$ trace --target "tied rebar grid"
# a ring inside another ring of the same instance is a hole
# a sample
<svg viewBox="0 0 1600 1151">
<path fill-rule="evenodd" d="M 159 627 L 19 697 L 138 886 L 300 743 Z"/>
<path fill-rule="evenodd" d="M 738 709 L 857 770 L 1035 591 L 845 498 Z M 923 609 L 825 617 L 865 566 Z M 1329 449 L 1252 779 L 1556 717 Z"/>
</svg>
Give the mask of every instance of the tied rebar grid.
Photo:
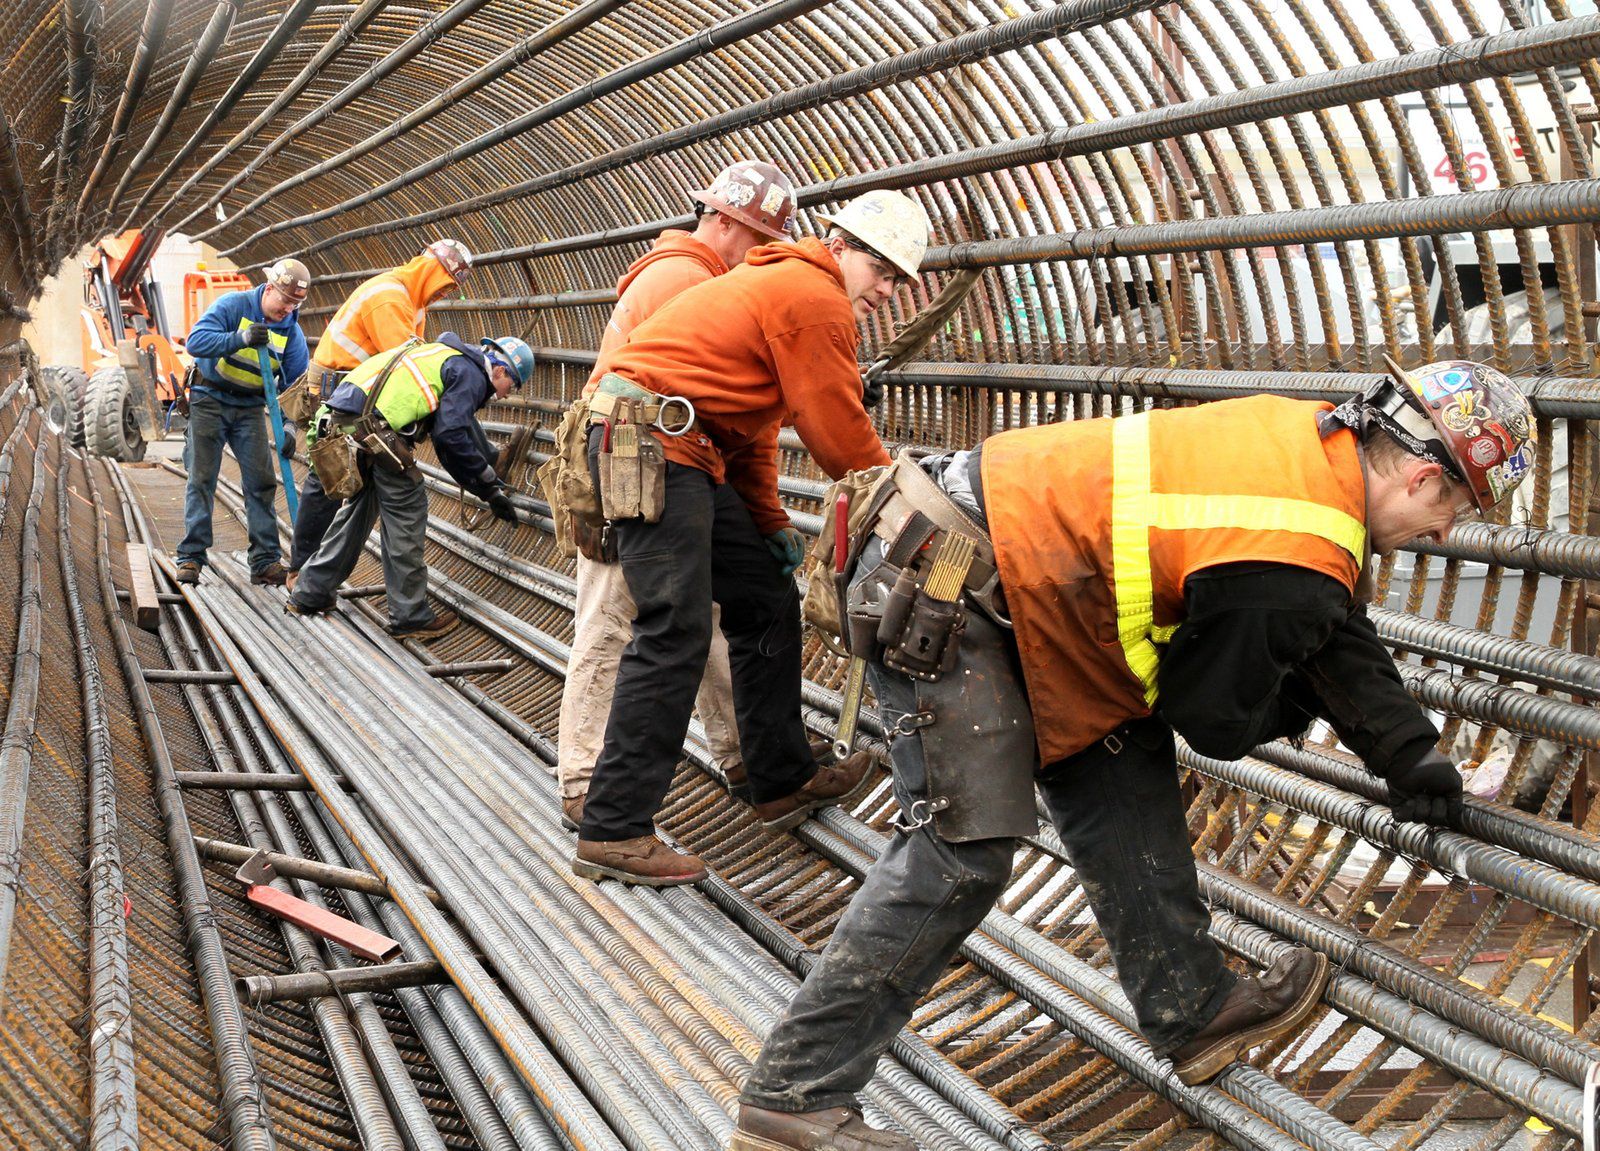
<svg viewBox="0 0 1600 1151">
<path fill-rule="evenodd" d="M 1534 1014 L 1555 991 L 1589 934 L 1567 931 L 1548 914 L 1543 924 L 1562 943 L 1548 968 L 1511 956 L 1503 967 L 1540 971 L 1533 999 L 1507 1005 L 1492 986 L 1480 990 L 1432 972 L 1444 960 L 1424 950 L 1397 948 L 1392 958 L 1340 976 L 1330 1000 L 1346 1020 L 1313 1048 L 1263 1063 L 1277 1078 L 1236 1071 L 1223 1086 L 1253 1110 L 1322 1146 L 1355 1146 L 1359 1136 L 1313 1108 L 1301 1114 L 1297 1090 L 1351 1117 L 1362 1130 L 1404 1120 L 1414 1145 L 1424 1144 L 1441 1123 L 1496 1110 L 1474 1084 L 1572 1128 L 1580 1116 L 1582 1071 L 1594 1048 L 1580 1041 L 1563 1077 L 1539 1069 L 1557 1058 L 1551 1049 L 1526 1048 L 1530 1062 L 1508 1061 L 1499 1044 L 1570 1042 Z M 1007 902 L 1014 909 L 1056 887 L 1043 915 L 1019 920 L 1006 910 L 986 934 L 1004 945 L 986 944 L 975 935 L 968 966 L 954 971 L 923 1012 L 922 1026 L 959 1050 L 970 1044 L 989 1055 L 972 1066 L 1005 1068 L 1001 1082 L 1025 1084 L 1045 1121 L 1040 1131 L 1090 1142 L 1114 1130 L 1154 1125 L 1146 1140 L 1181 1138 L 1160 1108 L 1160 1093 L 1141 1094 L 1137 1084 L 1162 1078 L 1127 1048 L 1133 1037 L 1116 1038 L 1118 993 L 1093 966 L 1105 960 L 1067 871 L 1046 836 Z M 437 513 L 430 530 L 436 594 L 469 619 L 490 626 L 496 637 L 464 630 L 434 645 L 429 658 L 452 662 L 508 648 L 525 659 L 526 686 L 501 677 L 465 689 L 469 699 L 506 724 L 522 744 L 549 759 L 553 749 L 535 728 L 549 729 L 570 625 L 571 577 L 537 561 L 547 557 L 548 541 L 537 537 L 505 552 L 498 527 L 477 536 L 448 521 L 464 516 L 452 486 L 430 478 Z M 865 829 L 830 848 L 827 831 L 802 831 L 799 837 L 822 855 L 794 851 L 764 835 L 714 786 L 690 773 L 682 779 L 666 823 L 696 849 L 729 842 L 730 881 L 770 896 L 823 935 L 848 891 L 840 876 L 865 865 L 872 840 Z M 1246 826 L 1223 862 L 1236 869 L 1243 858 L 1258 879 L 1263 869 L 1252 855 L 1283 856 L 1274 866 L 1338 871 L 1363 835 L 1416 855 L 1430 846 L 1415 827 L 1395 827 L 1381 807 L 1381 783 L 1366 776 L 1368 795 L 1337 792 L 1319 802 L 1257 777 L 1244 780 L 1255 792 L 1227 791 L 1224 771 L 1193 812 L 1209 816 L 1215 843 L 1218 802 L 1231 800 Z M 1322 875 L 1305 914 L 1282 918 L 1309 884 L 1250 884 L 1218 903 L 1218 934 L 1226 946 L 1263 964 L 1285 936 L 1338 952 L 1338 929 L 1359 942 L 1363 932 L 1337 926 L 1355 911 L 1328 907 L 1328 875 Z M 1496 842 L 1533 856 L 1562 859 L 1566 834 L 1547 821 L 1489 804 L 1474 804 L 1488 843 L 1450 846 L 1449 875 L 1470 875 L 1478 857 L 1492 867 Z M 1342 851 L 1288 850 L 1277 829 L 1294 824 L 1300 810 L 1328 820 L 1314 825 L 1313 836 L 1344 835 Z M 1464 935 L 1467 958 L 1478 958 L 1503 906 L 1484 924 L 1453 928 L 1442 919 L 1426 925 L 1425 940 Z M 1083 1016 L 1029 982 L 1016 957 L 1052 979 L 1092 997 Z M 1208 1102 L 1191 1110 L 1240 1145 L 1259 1145 Z M 537 401 L 502 405 L 489 424 L 499 432 L 545 407 Z M 1399 916 L 1415 901 L 1426 867 L 1418 866 L 1389 904 L 1388 915 Z M 1521 1122 L 1516 1112 L 1482 1128 L 1482 1146 L 1498 1146 Z M 1424 1056 L 1409 1077 L 1373 1072 L 1395 1052 Z M 815 684 L 815 726 L 826 735 L 837 696 Z M 1388 863 L 1349 869 L 1371 896 Z M 1236 913 L 1271 923 L 1275 936 L 1233 925 Z M 532 523 L 538 520 L 539 501 L 520 495 L 515 500 Z M 1085 957 L 1063 954 L 1055 935 L 1077 939 Z M 882 792 L 867 810 L 881 826 L 887 804 Z M 1594 840 L 1581 834 L 1572 849 L 1582 859 Z M 513 712 L 547 716 L 544 724 L 525 725 Z M 1377 1033 L 1381 1054 L 1361 1060 Z M 1456 877 L 1452 899 L 1471 890 Z M 1423 1071 L 1446 1084 L 1426 1083 Z"/>
</svg>

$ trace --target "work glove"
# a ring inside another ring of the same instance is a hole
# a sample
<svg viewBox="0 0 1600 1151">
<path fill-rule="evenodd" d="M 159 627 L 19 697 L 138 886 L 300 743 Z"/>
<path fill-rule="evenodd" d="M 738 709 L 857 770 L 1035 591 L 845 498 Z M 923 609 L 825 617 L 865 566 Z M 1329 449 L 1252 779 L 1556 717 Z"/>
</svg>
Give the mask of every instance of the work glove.
<svg viewBox="0 0 1600 1151">
<path fill-rule="evenodd" d="M 870 410 L 877 407 L 882 401 L 884 396 L 884 386 L 879 377 L 869 376 L 863 380 L 863 394 L 862 401 L 864 408 Z"/>
<path fill-rule="evenodd" d="M 805 553 L 805 539 L 797 529 L 791 526 L 765 536 L 765 541 L 770 551 L 782 566 L 782 572 L 785 577 L 790 576 L 800 565 Z"/>
<path fill-rule="evenodd" d="M 1436 750 L 1430 750 L 1420 760 L 1408 767 L 1391 769 L 1387 777 L 1391 806 L 1396 822 L 1421 822 L 1443 827 L 1458 822 L 1462 811 L 1463 783 L 1455 765 Z"/>
<path fill-rule="evenodd" d="M 293 459 L 297 449 L 297 431 L 293 424 L 284 424 L 282 429 L 283 435 L 282 442 L 279 449 L 280 455 L 285 459 Z"/>
<path fill-rule="evenodd" d="M 266 346 L 269 342 L 271 332 L 267 325 L 260 323 L 252 323 L 245 331 L 243 335 L 243 347 L 260 348 Z"/>
<path fill-rule="evenodd" d="M 487 498 L 487 505 L 496 519 L 514 523 L 517 519 L 516 510 L 509 496 L 504 491 L 496 491 Z"/>
</svg>

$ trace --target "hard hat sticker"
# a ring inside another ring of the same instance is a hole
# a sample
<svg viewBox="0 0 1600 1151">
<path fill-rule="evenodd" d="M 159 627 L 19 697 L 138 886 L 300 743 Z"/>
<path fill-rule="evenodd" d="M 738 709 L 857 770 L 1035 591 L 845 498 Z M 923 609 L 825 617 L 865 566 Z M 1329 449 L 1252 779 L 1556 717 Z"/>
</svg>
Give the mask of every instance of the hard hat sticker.
<svg viewBox="0 0 1600 1151">
<path fill-rule="evenodd" d="M 1450 369 L 1429 375 L 1419 381 L 1424 399 L 1431 402 L 1459 392 L 1468 387 L 1472 381 L 1469 374 L 1456 369 Z"/>
<path fill-rule="evenodd" d="M 776 213 L 783 205 L 785 198 L 784 190 L 776 185 L 771 185 L 768 189 L 761 202 L 760 211 L 766 214 Z"/>
</svg>

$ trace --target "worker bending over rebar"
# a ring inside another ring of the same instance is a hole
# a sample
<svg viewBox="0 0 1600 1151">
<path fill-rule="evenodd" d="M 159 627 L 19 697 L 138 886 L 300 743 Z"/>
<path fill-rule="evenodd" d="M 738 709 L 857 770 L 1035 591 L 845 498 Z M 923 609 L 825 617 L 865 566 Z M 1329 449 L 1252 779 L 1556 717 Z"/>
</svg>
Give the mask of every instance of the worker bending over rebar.
<svg viewBox="0 0 1600 1151">
<path fill-rule="evenodd" d="M 1387 783 L 1395 819 L 1444 824 L 1461 808 L 1461 776 L 1434 747 L 1439 733 L 1410 695 L 1365 612 L 1374 560 L 1416 537 L 1440 541 L 1457 520 L 1501 502 L 1531 469 L 1536 443 L 1529 401 L 1501 372 L 1465 361 L 1450 361 L 1403 372 L 1340 406 L 1268 396 L 1001 432 L 973 450 L 897 462 L 854 488 L 843 616 L 851 654 L 868 659 L 901 810 L 887 848 L 866 875 L 824 953 L 766 1043 L 745 1087 L 731 1151 L 911 1151 L 912 1140 L 865 1125 L 856 1104 L 881 1054 L 1009 882 L 1017 837 L 1037 832 L 1036 784 L 1092 910 L 1145 1038 L 1185 1084 L 1205 1083 L 1250 1049 L 1293 1031 L 1317 1005 L 1330 972 L 1326 955 L 1295 947 L 1264 973 L 1236 977 L 1209 932 L 1176 773 L 1174 731 L 1201 755 L 1234 760 L 1264 741 L 1301 734 L 1319 716 Z"/>
</svg>

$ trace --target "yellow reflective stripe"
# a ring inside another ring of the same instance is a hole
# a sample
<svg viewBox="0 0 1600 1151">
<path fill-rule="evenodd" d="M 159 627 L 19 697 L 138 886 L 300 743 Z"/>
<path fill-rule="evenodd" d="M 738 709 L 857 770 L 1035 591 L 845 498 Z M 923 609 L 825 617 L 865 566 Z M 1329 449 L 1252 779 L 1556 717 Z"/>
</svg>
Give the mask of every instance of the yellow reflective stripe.
<svg viewBox="0 0 1600 1151">
<path fill-rule="evenodd" d="M 1143 685 L 1147 704 L 1154 704 L 1159 653 L 1151 637 L 1153 621 L 1153 586 L 1150 560 L 1151 484 L 1148 413 L 1141 413 L 1112 420 L 1111 546 L 1118 632 L 1128 667 Z"/>
<path fill-rule="evenodd" d="M 1275 497 L 1240 495 L 1183 495 L 1160 493 L 1151 495 L 1151 526 L 1167 530 L 1234 529 L 1290 532 L 1318 536 L 1345 550 L 1359 561 L 1364 555 L 1366 531 L 1361 521 L 1338 509 L 1311 501 Z"/>
<path fill-rule="evenodd" d="M 380 351 L 370 351 L 347 335 L 348 326 L 359 317 L 362 304 L 378 294 L 391 291 L 400 293 L 411 303 L 409 292 L 398 282 L 388 280 L 369 284 L 353 293 L 340 308 L 324 333 L 324 338 L 330 339 L 359 362 L 363 362 Z"/>
<path fill-rule="evenodd" d="M 269 329 L 269 339 L 268 348 L 281 354 L 287 348 L 288 336 Z M 249 329 L 256 321 L 252 321 L 247 318 L 241 318 L 237 329 L 242 332 Z M 241 349 L 252 354 L 255 349 Z"/>
<path fill-rule="evenodd" d="M 1156 676 L 1160 657 L 1159 646 L 1169 642 L 1177 626 L 1155 627 L 1153 620 L 1153 588 L 1150 552 L 1150 529 L 1175 530 L 1230 529 L 1289 532 L 1317 536 L 1341 548 L 1360 562 L 1364 555 L 1367 534 L 1364 523 L 1341 510 L 1311 501 L 1252 495 L 1191 495 L 1151 492 L 1149 414 L 1145 413 L 1115 418 L 1112 425 L 1112 457 L 1113 475 L 1111 537 L 1118 631 L 1127 665 L 1143 686 L 1147 705 L 1153 706 L 1157 696 Z"/>
<path fill-rule="evenodd" d="M 235 365 L 225 358 L 218 358 L 214 366 L 218 375 L 238 385 L 259 390 L 263 390 L 263 383 L 258 366 L 252 370 Z"/>
</svg>

